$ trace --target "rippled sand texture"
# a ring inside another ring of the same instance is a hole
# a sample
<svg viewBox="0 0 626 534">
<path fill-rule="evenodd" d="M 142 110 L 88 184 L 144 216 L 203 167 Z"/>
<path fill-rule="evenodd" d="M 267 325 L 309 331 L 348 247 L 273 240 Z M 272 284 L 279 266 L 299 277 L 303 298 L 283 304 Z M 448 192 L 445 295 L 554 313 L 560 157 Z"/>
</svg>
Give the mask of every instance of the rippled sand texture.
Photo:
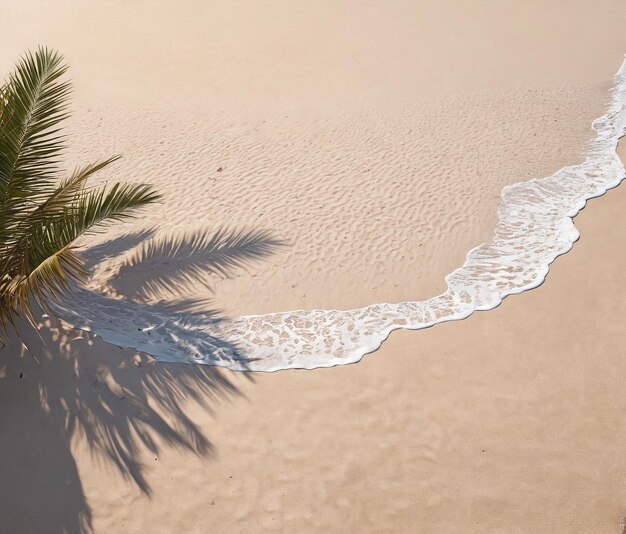
<svg viewBox="0 0 626 534">
<path fill-rule="evenodd" d="M 11 27 L 3 36 L 0 65 L 7 70 L 17 55 L 33 42 L 49 42 L 64 51 L 70 63 L 77 91 L 68 164 L 118 152 L 125 158 L 108 176 L 151 181 L 167 195 L 163 204 L 127 230 L 156 225 L 162 232 L 204 229 L 222 225 L 264 229 L 291 243 L 286 250 L 243 275 L 218 284 L 214 305 L 231 316 L 301 309 L 349 309 L 377 303 L 427 299 L 445 289 L 444 276 L 461 265 L 468 250 L 492 237 L 502 186 L 549 175 L 561 167 L 581 161 L 586 142 L 592 138 L 591 121 L 606 111 L 608 90 L 623 53 L 619 2 L 565 2 L 523 3 L 431 1 L 376 5 L 320 3 L 307 7 L 284 1 L 265 6 L 240 2 L 200 2 L 175 14 L 164 4 L 134 2 L 121 11 L 104 3 L 87 10 L 73 10 L 71 2 L 8 5 L 7 15 L 32 22 Z M 153 301 L 168 295 L 137 295 L 136 285 L 145 274 L 141 269 L 122 269 L 133 250 L 100 266 L 94 286 L 122 297 Z M 198 296 L 198 288 L 184 287 L 179 292 Z M 124 231 L 118 228 L 101 240 Z"/>
<path fill-rule="evenodd" d="M 219 297 L 213 304 L 229 313 L 268 313 L 297 308 L 337 309 L 386 302 L 418 302 L 442 292 L 444 275 L 461 265 L 467 250 L 492 237 L 499 194 L 502 186 L 553 172 L 564 163 L 576 163 L 586 154 L 591 110 L 606 110 L 607 86 L 573 87 L 571 82 L 532 90 L 503 83 L 487 94 L 459 78 L 456 95 L 447 90 L 434 97 L 430 85 L 408 98 L 404 86 L 392 102 L 381 102 L 366 90 L 362 101 L 346 103 L 339 94 L 321 104 L 304 99 L 279 110 L 262 98 L 255 108 L 218 99 L 225 109 L 193 101 L 194 110 L 161 101 L 135 110 L 84 108 L 74 121 L 75 157 L 116 152 L 122 138 L 129 170 L 161 187 L 168 200 L 140 222 L 122 229 L 129 232 L 156 227 L 161 234 L 199 231 L 214 226 L 216 221 L 232 221 L 232 225 L 266 229 L 290 244 L 286 250 L 253 274 L 216 285 Z M 477 289 L 469 282 L 432 308 L 422 303 L 400 310 L 388 307 L 347 314 L 318 312 L 221 323 L 161 314 L 82 294 L 73 304 L 81 322 L 66 313 L 62 315 L 73 324 L 86 326 L 113 343 L 144 350 L 165 361 L 193 361 L 259 370 L 324 366 L 353 362 L 377 347 L 392 329 L 402 326 L 418 328 L 495 305 L 507 288 L 491 289 L 495 298 L 473 302 Z M 98 265 L 93 287 L 119 298 L 153 302 L 169 296 L 139 290 L 150 271 L 169 269 L 163 261 L 141 266 L 128 262 L 135 249 Z M 198 286 L 178 287 L 176 297 L 203 296 Z M 537 274 L 520 286 L 537 285 Z M 547 254 L 539 271 L 553 258 Z M 564 217 L 573 206 L 561 206 Z M 615 176 L 607 176 L 607 183 L 615 184 Z"/>
<path fill-rule="evenodd" d="M 626 459 L 624 449 L 626 399 L 622 380 L 626 372 L 623 327 L 626 306 L 622 276 L 626 265 L 626 190 L 623 186 L 590 203 L 576 220 L 583 239 L 555 264 L 545 286 L 510 299 L 496 310 L 417 332 L 395 332 L 376 355 L 356 365 L 314 370 L 273 373 L 219 373 L 215 367 L 156 363 L 129 350 L 117 349 L 84 332 L 44 329 L 45 351 L 38 349 L 39 365 L 27 354 L 2 366 L 0 401 L 12 410 L 1 410 L 0 467 L 5 475 L 0 481 L 2 524 L 13 532 L 43 531 L 59 524 L 73 525 L 89 511 L 96 532 L 217 532 L 399 532 L 546 533 L 593 532 L 615 534 L 626 513 Z M 127 474 L 124 479 L 112 459 L 131 460 L 132 473 L 140 473 L 151 491 L 148 499 Z M 106 455 L 105 444 L 117 454 Z M 71 451 L 66 442 L 73 435 Z"/>
<path fill-rule="evenodd" d="M 190 1 L 173 8 L 166 2 L 40 2 L 27 0 L 2 6 L 7 23 L 0 34 L 0 70 L 7 71 L 24 49 L 43 42 L 61 49 L 71 65 L 76 88 L 68 164 L 120 152 L 125 158 L 103 179 L 150 181 L 167 194 L 164 202 L 144 217 L 85 242 L 104 256 L 90 285 L 117 321 L 131 307 L 124 329 L 101 320 L 97 327 L 135 337 L 151 323 L 130 326 L 136 306 L 192 296 L 214 298 L 209 305 L 232 317 L 300 309 L 351 309 L 376 303 L 424 300 L 445 291 L 445 276 L 462 264 L 469 249 L 492 238 L 502 188 L 582 163 L 595 133 L 589 125 L 609 109 L 612 78 L 626 52 L 625 9 L 622 1 L 494 1 L 296 2 Z M 207 366 L 155 363 L 148 356 L 110 346 L 95 336 L 56 325 L 42 331 L 45 347 L 32 335 L 40 365 L 14 343 L 0 351 L 0 397 L 0 428 L 0 515 L 10 532 L 77 530 L 90 522 L 96 532 L 436 532 L 615 532 L 624 511 L 623 297 L 623 197 L 619 187 L 576 219 L 584 240 L 558 262 L 545 287 L 508 300 L 497 310 L 419 332 L 399 332 L 359 365 L 303 372 L 236 373 Z M 147 276 L 174 268 L 162 262 L 130 268 L 142 239 L 113 241 L 117 236 L 157 226 L 156 238 L 220 226 L 267 230 L 290 244 L 267 260 L 213 283 L 214 294 L 203 287 L 181 286 L 173 295 L 139 288 Z M 233 347 L 216 337 L 203 337 L 212 354 L 231 358 Z M 165 328 L 194 351 L 185 325 L 175 325 Z"/>
<path fill-rule="evenodd" d="M 624 167 L 615 151 L 626 127 L 626 61 L 616 75 L 608 112 L 592 123 L 597 135 L 590 144 L 582 164 L 565 167 L 549 177 L 531 180 L 504 188 L 493 239 L 471 250 L 463 266 L 446 277 L 448 288 L 444 293 L 425 301 L 410 301 L 397 304 L 376 304 L 348 311 L 329 310 L 295 311 L 217 320 L 213 318 L 156 312 L 148 306 L 112 300 L 93 292 L 81 291 L 74 296 L 68 309 L 60 309 L 58 314 L 72 325 L 89 329 L 110 343 L 147 352 L 160 360 L 225 366 L 235 370 L 275 371 L 280 369 L 325 367 L 356 362 L 365 354 L 378 348 L 392 330 L 400 328 L 421 329 L 446 321 L 465 318 L 475 311 L 493 309 L 507 296 L 537 287 L 545 280 L 550 265 L 557 256 L 568 251 L 579 236 L 571 220 L 589 199 L 603 194 L 620 183 L 625 177 Z"/>
<path fill-rule="evenodd" d="M 211 229 L 220 224 L 269 230 L 278 238 L 289 241 L 288 248 L 251 270 L 251 275 L 217 283 L 216 304 L 230 315 L 267 313 L 297 308 L 355 308 L 376 302 L 428 298 L 444 287 L 443 276 L 460 265 L 469 249 L 492 236 L 501 189 L 505 185 L 551 174 L 566 162 L 578 163 L 592 134 L 591 121 L 606 111 L 607 90 L 587 89 L 516 90 L 488 97 L 475 95 L 432 100 L 399 106 L 384 103 L 375 110 L 344 111 L 340 109 L 292 112 L 289 116 L 227 119 L 205 112 L 200 115 L 163 109 L 122 112 L 113 109 L 87 113 L 75 119 L 77 146 L 82 147 L 75 159 L 88 158 L 97 145 L 99 154 L 124 152 L 123 167 L 158 185 L 165 195 L 165 202 L 125 231 L 157 227 L 157 238 L 177 231 Z M 104 261 L 96 278 L 104 292 L 126 298 L 155 301 L 164 295 L 141 290 L 143 281 L 157 265 L 127 265 L 128 254 Z M 202 287 L 179 287 L 179 295 L 197 295 Z M 154 132 L 155 139 L 145 140 L 146 131 Z"/>
</svg>

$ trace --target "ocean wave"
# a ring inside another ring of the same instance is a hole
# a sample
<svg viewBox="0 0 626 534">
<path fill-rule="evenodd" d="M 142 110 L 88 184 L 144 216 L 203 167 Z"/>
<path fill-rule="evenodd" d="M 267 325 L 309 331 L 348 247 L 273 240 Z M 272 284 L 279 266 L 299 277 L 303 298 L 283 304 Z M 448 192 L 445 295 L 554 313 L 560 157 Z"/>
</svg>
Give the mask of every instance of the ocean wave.
<svg viewBox="0 0 626 534">
<path fill-rule="evenodd" d="M 156 307 L 113 299 L 87 289 L 77 289 L 68 303 L 57 307 L 59 316 L 74 327 L 94 332 L 109 343 L 147 353 L 164 362 L 182 362 L 222 366 L 235 370 L 274 371 L 283 369 L 327 367 L 357 362 L 366 354 L 377 349 L 394 329 L 423 329 L 442 322 L 466 318 L 475 311 L 489 310 L 499 305 L 505 297 L 532 289 L 543 283 L 554 260 L 571 249 L 579 234 L 572 220 L 589 200 L 618 185 L 626 177 L 626 171 L 615 150 L 626 129 L 626 59 L 616 75 L 608 112 L 593 122 L 596 136 L 590 144 L 584 163 L 563 168 L 551 176 L 507 186 L 503 189 L 493 240 L 468 251 L 464 265 L 446 277 L 447 291 L 428 300 L 378 304 L 351 310 L 304 310 L 220 319 L 197 315 L 173 314 Z"/>
</svg>

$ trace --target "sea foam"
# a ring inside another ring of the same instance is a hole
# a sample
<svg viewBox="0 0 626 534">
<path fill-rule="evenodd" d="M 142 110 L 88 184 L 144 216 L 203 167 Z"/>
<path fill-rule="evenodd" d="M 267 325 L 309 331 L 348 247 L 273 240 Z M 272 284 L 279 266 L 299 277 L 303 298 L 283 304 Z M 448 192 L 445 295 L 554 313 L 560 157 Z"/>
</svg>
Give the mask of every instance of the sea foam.
<svg viewBox="0 0 626 534">
<path fill-rule="evenodd" d="M 426 301 L 410 301 L 393 304 L 377 304 L 353 310 L 306 310 L 222 319 L 170 313 L 154 307 L 113 299 L 86 289 L 77 289 L 66 306 L 59 306 L 57 310 L 61 317 L 75 327 L 94 332 L 109 343 L 147 353 L 164 362 L 183 362 L 221 366 L 236 370 L 271 371 L 292 368 L 318 368 L 357 362 L 366 354 L 376 350 L 394 329 L 424 329 L 442 322 L 466 318 L 475 311 L 493 309 L 507 296 L 532 289 L 543 283 L 554 260 L 571 249 L 579 234 L 572 221 L 588 200 L 601 195 L 621 182 L 626 175 L 624 167 L 616 153 L 617 142 L 626 129 L 626 58 L 616 75 L 608 112 L 592 123 L 597 135 L 590 144 L 584 163 L 563 168 L 551 176 L 508 186 L 503 189 L 493 240 L 468 251 L 464 265 L 446 276 L 447 291 Z"/>
</svg>

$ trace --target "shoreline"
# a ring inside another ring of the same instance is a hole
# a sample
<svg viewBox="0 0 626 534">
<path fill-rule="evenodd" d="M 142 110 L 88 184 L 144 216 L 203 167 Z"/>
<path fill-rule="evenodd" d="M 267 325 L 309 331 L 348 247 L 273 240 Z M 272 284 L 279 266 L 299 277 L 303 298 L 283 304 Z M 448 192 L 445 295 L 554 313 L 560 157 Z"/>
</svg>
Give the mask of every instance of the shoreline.
<svg viewBox="0 0 626 534">
<path fill-rule="evenodd" d="M 27 354 L 16 368 L 5 368 L 2 391 L 14 414 L 4 414 L 3 468 L 7 474 L 21 466 L 16 442 L 8 436 L 31 437 L 42 429 L 51 448 L 56 434 L 54 422 L 72 421 L 79 409 L 86 414 L 85 424 L 108 405 L 117 406 L 108 422 L 119 433 L 133 419 L 140 433 L 150 430 L 159 451 L 154 456 L 141 446 L 132 458 L 150 484 L 151 500 L 96 454 L 83 431 L 73 434 L 72 455 L 77 460 L 78 480 L 92 507 L 95 532 L 193 529 L 205 524 L 218 531 L 252 528 L 339 532 L 359 528 L 411 532 L 416 525 L 435 534 L 462 524 L 469 532 L 563 532 L 563 524 L 584 530 L 613 533 L 623 514 L 626 491 L 621 482 L 626 471 L 622 452 L 625 408 L 621 376 L 626 370 L 620 318 L 626 313 L 621 276 L 626 265 L 626 187 L 591 201 L 576 219 L 583 237 L 572 251 L 553 266 L 553 274 L 540 290 L 522 294 L 490 312 L 418 332 L 398 332 L 381 349 L 377 358 L 365 358 L 360 364 L 292 373 L 239 373 L 182 364 L 158 364 L 131 351 L 111 348 L 93 336 L 71 332 L 66 341 L 42 332 L 52 354 L 37 365 Z M 154 418 L 174 416 L 169 408 L 159 408 L 163 394 L 149 386 L 168 375 L 167 384 L 202 384 L 203 375 L 230 386 L 231 393 L 203 393 L 198 406 L 191 395 L 177 393 L 186 420 L 208 437 L 215 452 L 207 456 L 167 443 Z M 23 395 L 39 383 L 46 385 L 50 413 L 42 414 L 39 396 Z M 58 398 L 74 399 L 74 388 L 83 392 L 81 407 L 61 409 Z M 23 502 L 6 515 L 8 524 L 23 525 Z M 174 482 L 179 502 L 175 513 L 169 505 Z M 21 478 L 48 491 L 40 476 Z M 14 503 L 16 496 L 2 491 L 4 503 Z M 78 376 L 68 380 L 68 370 L 78 365 Z"/>
<path fill-rule="evenodd" d="M 164 313 L 132 302 L 113 301 L 95 292 L 79 291 L 72 296 L 71 307 L 58 306 L 57 314 L 74 327 L 93 332 L 114 345 L 144 352 L 162 361 L 222 366 L 239 371 L 259 371 L 270 372 L 293 368 L 314 369 L 358 362 L 367 354 L 377 351 L 393 331 L 399 329 L 420 330 L 443 322 L 465 319 L 475 311 L 486 311 L 497 307 L 506 296 L 517 295 L 542 285 L 555 259 L 570 251 L 580 235 L 572 221 L 589 199 L 602 195 L 622 182 L 626 176 L 626 169 L 616 153 L 617 143 L 626 130 L 626 56 L 609 91 L 611 99 L 607 111 L 591 123 L 597 135 L 589 143 L 583 164 L 564 166 L 551 176 L 505 186 L 502 191 L 493 239 L 470 250 L 463 265 L 445 276 L 447 291 L 428 300 L 374 304 L 350 310 L 315 309 L 215 319 Z"/>
</svg>

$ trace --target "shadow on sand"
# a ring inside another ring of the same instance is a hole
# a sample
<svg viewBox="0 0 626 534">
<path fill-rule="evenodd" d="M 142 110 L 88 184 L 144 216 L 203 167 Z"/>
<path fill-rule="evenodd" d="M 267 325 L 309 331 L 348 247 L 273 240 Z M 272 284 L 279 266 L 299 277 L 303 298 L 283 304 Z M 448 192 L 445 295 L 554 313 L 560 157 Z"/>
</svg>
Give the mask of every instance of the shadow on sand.
<svg viewBox="0 0 626 534">
<path fill-rule="evenodd" d="M 234 274 L 265 258 L 286 245 L 284 241 L 275 238 L 268 233 L 260 230 L 244 231 L 234 231 L 221 228 L 212 232 L 199 232 L 189 235 L 146 239 L 119 268 L 117 273 L 109 282 L 109 286 L 118 293 L 126 297 L 142 301 L 157 300 L 164 295 L 177 295 L 193 287 L 203 287 L 212 291 L 214 282 L 219 279 L 229 278 Z M 119 249 L 128 244 L 134 244 L 139 237 L 152 237 L 149 231 L 124 237 L 121 242 L 112 243 L 112 248 Z"/>
<path fill-rule="evenodd" d="M 39 331 L 24 325 L 19 328 L 28 350 L 14 333 L 0 352 L 0 515 L 3 532 L 83 533 L 92 531 L 92 515 L 71 449 L 86 442 L 94 460 L 105 462 L 149 497 L 151 490 L 142 460 L 149 451 L 156 459 L 164 446 L 173 447 L 207 458 L 215 457 L 215 449 L 208 437 L 186 414 L 189 400 L 195 402 L 204 409 L 213 411 L 218 403 L 240 395 L 239 390 L 225 372 L 216 367 L 158 363 L 152 358 L 129 349 L 119 349 L 86 332 L 66 329 L 55 319 L 46 318 Z M 241 255 L 229 264 L 224 240 L 208 241 L 197 238 L 188 243 L 180 240 L 151 244 L 146 250 L 157 254 L 142 253 L 139 259 L 145 265 L 157 257 L 159 262 L 171 252 L 169 267 L 173 282 L 167 283 L 161 272 L 159 281 L 172 290 L 189 279 L 189 264 L 195 277 L 201 276 L 200 263 L 205 273 L 212 272 L 225 276 L 230 268 L 241 265 L 249 259 L 260 258 L 272 252 L 279 242 L 271 239 L 267 246 L 260 246 L 247 257 Z M 88 251 L 85 258 L 94 265 L 96 255 L 116 255 L 153 235 L 146 233 L 117 238 L 97 251 Z M 198 304 L 183 300 L 170 308 L 176 311 Z M 176 277 L 176 263 L 182 259 L 182 269 L 188 273 Z M 197 313 L 210 317 L 211 310 L 201 309 Z M 211 267 L 213 257 L 221 269 Z M 228 239 L 236 234 L 220 234 Z M 212 255 L 207 244 L 215 248 Z"/>
</svg>

